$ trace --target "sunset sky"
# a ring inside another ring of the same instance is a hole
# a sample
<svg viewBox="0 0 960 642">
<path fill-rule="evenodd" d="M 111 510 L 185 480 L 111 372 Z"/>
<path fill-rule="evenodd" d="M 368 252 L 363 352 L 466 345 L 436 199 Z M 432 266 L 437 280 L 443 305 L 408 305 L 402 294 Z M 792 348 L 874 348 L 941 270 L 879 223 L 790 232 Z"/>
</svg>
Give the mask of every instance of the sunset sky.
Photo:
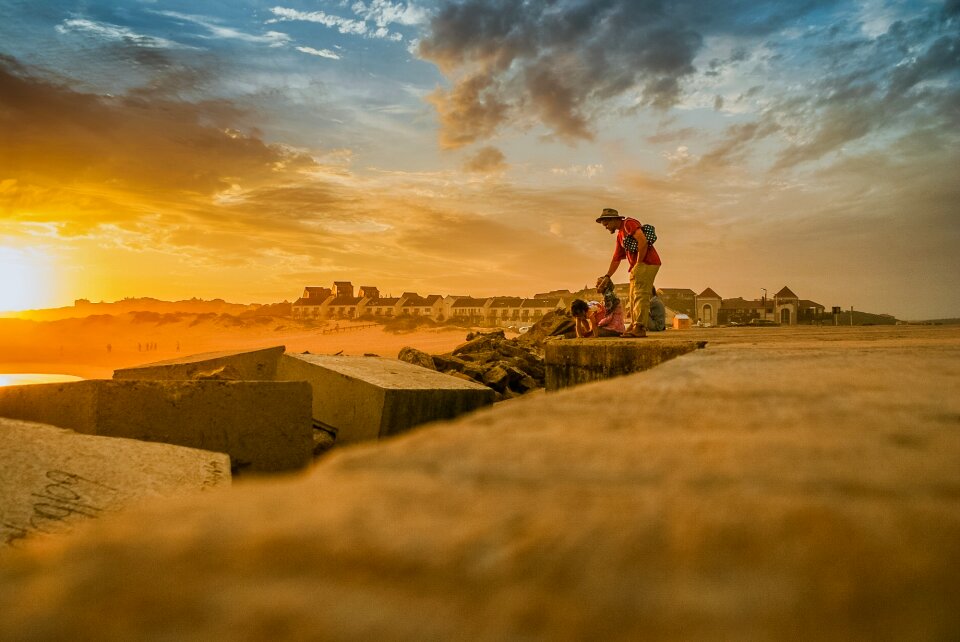
<svg viewBox="0 0 960 642">
<path fill-rule="evenodd" d="M 910 319 L 960 316 L 960 1 L 470 0 L 462 1 L 0 0 L 0 309 L 69 305 L 74 299 L 113 300 L 130 296 L 223 298 L 240 303 L 295 300 L 304 285 L 330 285 L 335 279 L 376 286 L 384 293 L 519 295 L 592 284 L 608 264 L 614 241 L 594 220 L 605 206 L 656 225 L 663 264 L 656 284 L 754 299 L 787 285 L 802 298 Z"/>
</svg>

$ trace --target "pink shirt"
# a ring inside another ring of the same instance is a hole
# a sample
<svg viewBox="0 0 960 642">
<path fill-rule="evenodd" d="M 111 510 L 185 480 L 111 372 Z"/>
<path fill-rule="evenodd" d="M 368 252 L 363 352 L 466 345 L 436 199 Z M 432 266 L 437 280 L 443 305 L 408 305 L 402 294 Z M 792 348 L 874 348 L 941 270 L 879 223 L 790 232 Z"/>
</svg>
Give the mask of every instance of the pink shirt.
<svg viewBox="0 0 960 642">
<path fill-rule="evenodd" d="M 603 327 L 621 333 L 625 332 L 625 324 L 622 304 L 617 305 L 611 313 L 607 313 L 603 304 L 594 302 L 589 302 L 588 315 L 598 327 Z"/>
<path fill-rule="evenodd" d="M 622 304 L 618 304 L 611 313 L 602 316 L 598 322 L 598 326 L 621 333 L 625 332 L 625 323 L 623 313 L 623 308 Z M 605 313 L 604 307 L 601 303 L 600 307 L 601 311 Z"/>
</svg>

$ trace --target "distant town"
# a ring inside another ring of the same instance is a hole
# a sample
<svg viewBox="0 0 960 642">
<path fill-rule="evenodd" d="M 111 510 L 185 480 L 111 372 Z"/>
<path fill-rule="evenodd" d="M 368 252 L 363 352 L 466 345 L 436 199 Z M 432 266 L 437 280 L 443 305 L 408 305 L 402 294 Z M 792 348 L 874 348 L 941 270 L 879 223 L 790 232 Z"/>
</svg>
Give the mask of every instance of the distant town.
<svg viewBox="0 0 960 642">
<path fill-rule="evenodd" d="M 407 316 L 428 318 L 436 322 L 453 321 L 477 326 L 500 327 L 514 327 L 532 324 L 546 314 L 560 308 L 567 308 L 575 298 L 597 298 L 595 290 L 558 290 L 535 294 L 532 298 L 516 297 L 497 297 L 477 298 L 469 296 L 432 294 L 423 296 L 414 292 L 404 292 L 398 297 L 383 297 L 377 287 L 365 285 L 355 289 L 350 281 L 335 281 L 331 287 L 308 286 L 292 305 L 292 317 L 303 320 L 356 319 L 374 320 Z M 773 297 L 750 300 L 737 297 L 725 299 L 708 287 L 699 294 L 687 288 L 662 288 L 657 291 L 665 306 L 669 326 L 679 314 L 694 324 L 706 326 L 768 323 L 782 325 L 814 325 L 833 320 L 832 313 L 819 303 L 799 297 L 785 285 Z M 618 284 L 615 289 L 624 302 L 628 297 L 629 284 Z M 896 319 L 889 315 L 869 315 L 879 319 L 873 322 L 895 323 Z"/>
</svg>

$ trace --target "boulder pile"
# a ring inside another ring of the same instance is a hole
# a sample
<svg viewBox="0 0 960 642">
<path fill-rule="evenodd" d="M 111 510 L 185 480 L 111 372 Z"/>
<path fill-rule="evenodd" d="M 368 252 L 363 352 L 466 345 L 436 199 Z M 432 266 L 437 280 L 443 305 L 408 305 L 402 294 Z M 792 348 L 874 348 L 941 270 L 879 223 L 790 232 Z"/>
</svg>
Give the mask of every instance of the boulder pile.
<svg viewBox="0 0 960 642">
<path fill-rule="evenodd" d="M 397 354 L 400 360 L 463 379 L 483 384 L 495 391 L 497 401 L 516 397 L 545 386 L 544 343 L 552 337 L 560 337 L 572 330 L 573 322 L 568 311 L 558 310 L 544 316 L 525 333 L 515 338 L 507 339 L 503 330 L 468 333 L 465 341 L 448 354 L 432 355 L 411 347 L 405 347 Z"/>
</svg>

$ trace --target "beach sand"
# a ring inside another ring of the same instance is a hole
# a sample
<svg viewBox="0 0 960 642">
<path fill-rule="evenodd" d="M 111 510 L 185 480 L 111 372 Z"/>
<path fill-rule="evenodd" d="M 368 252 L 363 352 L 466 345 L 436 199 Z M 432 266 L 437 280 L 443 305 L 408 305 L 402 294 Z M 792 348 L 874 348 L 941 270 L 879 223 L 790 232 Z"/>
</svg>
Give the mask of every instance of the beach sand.
<svg viewBox="0 0 960 642">
<path fill-rule="evenodd" d="M 432 354 L 447 353 L 466 340 L 468 329 L 443 327 L 418 329 L 411 332 L 397 333 L 385 330 L 382 325 L 342 321 L 312 328 L 288 319 L 276 318 L 239 320 L 235 317 L 201 317 L 185 315 L 178 319 L 126 314 L 117 316 L 100 316 L 45 322 L 0 319 L 0 373 L 52 373 L 73 375 L 85 378 L 110 378 L 114 369 L 208 352 L 253 349 L 282 345 L 290 352 L 310 352 L 315 354 L 376 355 L 393 359 L 404 346 L 411 346 Z"/>
</svg>

